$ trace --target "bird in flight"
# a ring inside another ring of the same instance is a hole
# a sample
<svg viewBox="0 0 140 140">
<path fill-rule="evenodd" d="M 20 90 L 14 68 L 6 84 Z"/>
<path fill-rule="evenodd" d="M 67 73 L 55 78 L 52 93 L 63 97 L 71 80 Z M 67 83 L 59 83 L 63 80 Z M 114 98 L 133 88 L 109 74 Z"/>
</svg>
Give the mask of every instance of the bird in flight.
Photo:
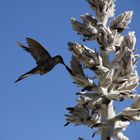
<svg viewBox="0 0 140 140">
<path fill-rule="evenodd" d="M 63 64 L 68 72 L 72 75 L 73 75 L 73 73 L 71 69 L 64 63 L 63 58 L 59 55 L 55 55 L 57 56 L 52 57 L 46 49 L 39 43 L 33 39 L 29 38 L 26 38 L 27 43 L 29 47 L 27 47 L 18 42 L 17 43 L 18 45 L 26 51 L 30 53 L 35 60 L 37 65 L 37 66 L 32 69 L 26 73 L 21 75 L 15 82 L 15 83 L 23 79 L 28 77 L 29 76 L 34 74 L 38 74 L 42 75 L 47 73 L 53 69 L 56 65 L 60 63 L 61 64 Z"/>
</svg>

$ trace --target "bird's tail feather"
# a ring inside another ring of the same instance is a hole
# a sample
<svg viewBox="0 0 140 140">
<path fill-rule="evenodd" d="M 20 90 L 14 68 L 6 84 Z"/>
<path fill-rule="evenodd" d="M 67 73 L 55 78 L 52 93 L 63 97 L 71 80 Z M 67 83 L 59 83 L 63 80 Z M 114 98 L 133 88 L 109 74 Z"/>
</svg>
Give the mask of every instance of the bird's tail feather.
<svg viewBox="0 0 140 140">
<path fill-rule="evenodd" d="M 20 76 L 15 82 L 15 83 L 23 79 L 28 77 L 29 76 L 33 74 L 38 74 L 39 72 L 38 68 L 36 67 L 26 73 Z"/>
</svg>

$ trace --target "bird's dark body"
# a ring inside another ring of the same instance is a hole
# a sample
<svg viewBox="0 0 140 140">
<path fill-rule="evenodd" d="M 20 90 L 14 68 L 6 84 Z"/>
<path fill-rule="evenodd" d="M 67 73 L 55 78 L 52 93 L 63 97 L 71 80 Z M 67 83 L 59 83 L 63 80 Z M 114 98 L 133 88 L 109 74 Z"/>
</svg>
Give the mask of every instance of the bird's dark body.
<svg viewBox="0 0 140 140">
<path fill-rule="evenodd" d="M 39 74 L 42 75 L 47 73 L 53 69 L 56 65 L 55 61 L 53 60 L 51 61 L 50 61 L 44 64 L 44 65 L 39 66 L 35 67 L 39 70 Z M 38 74 L 38 73 L 37 72 L 37 74 Z"/>
<path fill-rule="evenodd" d="M 52 63 L 48 63 L 46 64 L 41 66 L 37 66 L 28 72 L 26 73 L 37 74 L 44 75 L 45 74 L 52 70 L 55 66 L 57 64 L 50 62 Z"/>
<path fill-rule="evenodd" d="M 17 82 L 29 76 L 34 74 L 38 74 L 42 75 L 47 73 L 53 69 L 56 65 L 60 63 L 64 65 L 70 74 L 72 74 L 72 70 L 63 62 L 63 58 L 59 55 L 55 56 L 56 57 L 51 57 L 51 56 L 46 49 L 42 48 L 44 47 L 36 41 L 32 39 L 28 38 L 27 37 L 27 42 L 29 47 L 27 47 L 23 45 L 20 43 L 17 44 L 26 51 L 30 53 L 32 55 L 36 62 L 37 66 L 31 70 L 24 74 L 19 77 L 15 82 Z"/>
</svg>

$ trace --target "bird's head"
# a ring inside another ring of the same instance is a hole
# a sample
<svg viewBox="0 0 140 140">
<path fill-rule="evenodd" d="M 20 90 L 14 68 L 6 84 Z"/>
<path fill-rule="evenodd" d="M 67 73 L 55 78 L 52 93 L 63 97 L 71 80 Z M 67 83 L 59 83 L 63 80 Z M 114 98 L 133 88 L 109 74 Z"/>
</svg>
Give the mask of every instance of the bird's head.
<svg viewBox="0 0 140 140">
<path fill-rule="evenodd" d="M 60 63 L 64 64 L 63 58 L 59 55 L 58 54 L 55 58 L 56 63 Z"/>
<path fill-rule="evenodd" d="M 56 55 L 58 56 L 55 56 L 55 62 L 58 64 L 59 63 L 63 64 L 69 73 L 74 76 L 74 75 L 71 69 L 64 63 L 63 59 L 60 55 Z"/>
</svg>

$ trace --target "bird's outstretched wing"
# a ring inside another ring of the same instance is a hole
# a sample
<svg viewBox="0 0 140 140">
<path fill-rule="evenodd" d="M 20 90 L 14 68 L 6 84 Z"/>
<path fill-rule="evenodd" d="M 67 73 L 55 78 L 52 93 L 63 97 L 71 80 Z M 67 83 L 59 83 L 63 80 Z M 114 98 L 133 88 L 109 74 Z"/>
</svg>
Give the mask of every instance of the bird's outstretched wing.
<svg viewBox="0 0 140 140">
<path fill-rule="evenodd" d="M 33 57 L 36 61 L 36 62 L 38 65 L 42 65 L 47 61 L 50 59 L 52 59 L 52 58 L 48 51 L 39 43 L 33 39 L 29 38 L 26 38 L 28 46 L 29 46 L 29 49 L 28 49 L 24 47 L 22 48 L 26 50 L 26 51 L 30 50 L 29 51 Z"/>
</svg>

